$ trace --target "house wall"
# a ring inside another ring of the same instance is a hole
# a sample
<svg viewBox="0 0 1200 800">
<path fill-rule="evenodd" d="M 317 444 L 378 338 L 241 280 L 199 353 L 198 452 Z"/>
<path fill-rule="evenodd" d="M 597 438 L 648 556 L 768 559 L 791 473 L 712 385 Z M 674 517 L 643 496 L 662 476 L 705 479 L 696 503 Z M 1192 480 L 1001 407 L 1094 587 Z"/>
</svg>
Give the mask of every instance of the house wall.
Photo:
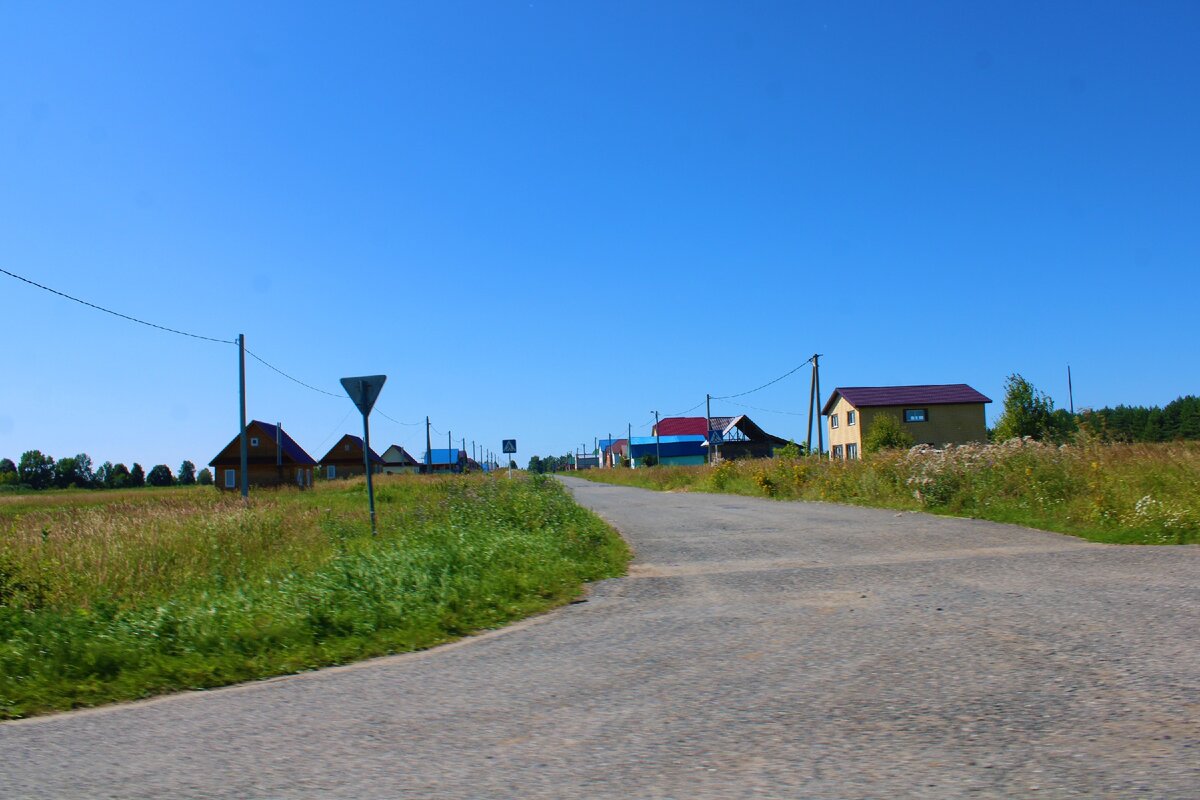
<svg viewBox="0 0 1200 800">
<path fill-rule="evenodd" d="M 333 465 L 336 469 L 335 474 L 335 479 L 339 479 L 365 475 L 364 462 L 361 456 L 356 460 L 347 460 L 325 461 L 321 464 L 324 476 L 328 478 L 328 468 Z M 373 474 L 380 474 L 383 468 L 378 464 L 373 464 L 374 469 Z"/>
<path fill-rule="evenodd" d="M 860 411 L 855 425 L 847 425 L 847 412 L 852 410 L 859 411 L 839 394 L 838 398 L 830 414 L 824 421 L 827 433 L 827 440 L 826 444 L 828 451 L 832 454 L 834 446 L 840 445 L 844 456 L 846 445 L 852 443 L 857 445 L 860 457 L 863 450 L 861 445 L 863 426 L 862 414 Z M 839 424 L 838 428 L 832 428 L 833 418 L 836 414 Z"/>
<path fill-rule="evenodd" d="M 915 444 L 929 444 L 939 447 L 949 444 L 961 444 L 987 441 L 985 410 L 983 403 L 965 404 L 917 405 L 898 407 L 862 408 L 860 424 L 868 431 L 872 421 L 882 414 L 888 414 L 901 421 L 901 428 L 912 437 Z M 926 408 L 928 421 L 923 423 L 903 423 L 903 412 L 905 408 Z"/>
<path fill-rule="evenodd" d="M 285 462 L 282 467 L 277 467 L 273 459 L 270 463 L 248 463 L 249 484 L 253 487 L 300 486 L 302 478 L 305 486 L 312 486 L 313 467 L 299 467 L 294 463 Z M 240 462 L 220 463 L 211 466 L 214 476 L 214 484 L 218 489 L 236 491 L 240 491 Z M 232 488 L 226 486 L 226 470 L 234 469 L 234 484 Z"/>
</svg>

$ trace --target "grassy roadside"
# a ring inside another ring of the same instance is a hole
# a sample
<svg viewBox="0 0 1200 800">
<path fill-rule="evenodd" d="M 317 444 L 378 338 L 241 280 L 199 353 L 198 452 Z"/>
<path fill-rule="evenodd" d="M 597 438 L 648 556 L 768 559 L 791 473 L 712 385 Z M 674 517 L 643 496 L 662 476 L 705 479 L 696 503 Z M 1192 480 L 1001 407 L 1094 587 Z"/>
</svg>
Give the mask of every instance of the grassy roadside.
<svg viewBox="0 0 1200 800">
<path fill-rule="evenodd" d="M 370 536 L 363 480 L 324 484 L 311 491 L 256 491 L 247 508 L 236 498 L 207 487 L 118 493 L 40 493 L 36 500 L 20 495 L 0 496 L 0 720 L 188 688 L 205 688 L 426 647 L 542 611 L 576 597 L 585 582 L 623 573 L 629 551 L 612 529 L 573 502 L 557 482 L 538 478 L 507 480 L 475 475 L 444 479 L 388 475 L 375 484 L 380 536 Z"/>
<path fill-rule="evenodd" d="M 819 500 L 987 519 L 1066 533 L 1099 542 L 1138 544 L 1188 544 L 1200 542 L 1200 443 L 1136 444 L 1091 444 L 1054 447 L 1027 440 L 1015 440 L 1001 445 L 970 445 L 939 451 L 917 449 L 879 453 L 857 461 L 778 459 L 727 462 L 711 467 L 657 467 L 646 469 L 590 470 L 572 474 L 592 480 L 657 490 L 720 492 L 793 500 Z"/>
</svg>

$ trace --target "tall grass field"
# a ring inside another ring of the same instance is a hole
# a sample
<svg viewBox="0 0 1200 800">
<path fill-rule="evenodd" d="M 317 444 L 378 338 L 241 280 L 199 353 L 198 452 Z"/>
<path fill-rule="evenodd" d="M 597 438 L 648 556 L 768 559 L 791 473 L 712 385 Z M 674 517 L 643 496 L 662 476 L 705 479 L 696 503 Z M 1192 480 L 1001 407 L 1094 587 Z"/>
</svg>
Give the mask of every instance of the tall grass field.
<svg viewBox="0 0 1200 800">
<path fill-rule="evenodd" d="M 286 489 L 253 492 L 247 506 L 239 496 L 208 487 L 0 495 L 0 718 L 13 718 L 190 688 L 204 688 L 426 647 L 550 608 L 576 597 L 584 582 L 622 574 L 630 555 L 620 537 L 596 517 L 573 503 L 558 482 L 537 478 L 383 476 L 375 481 L 379 536 L 371 536 L 364 479 L 324 483 L 309 491 Z"/>
<path fill-rule="evenodd" d="M 1029 439 L 1015 439 L 1003 444 L 885 451 L 852 461 L 806 458 L 725 461 L 713 466 L 588 470 L 572 474 L 592 480 L 669 491 L 722 492 L 790 500 L 829 501 L 987 519 L 1066 533 L 1101 542 L 1137 544 L 1191 544 L 1200 542 L 1200 443 L 1045 445 Z"/>
</svg>

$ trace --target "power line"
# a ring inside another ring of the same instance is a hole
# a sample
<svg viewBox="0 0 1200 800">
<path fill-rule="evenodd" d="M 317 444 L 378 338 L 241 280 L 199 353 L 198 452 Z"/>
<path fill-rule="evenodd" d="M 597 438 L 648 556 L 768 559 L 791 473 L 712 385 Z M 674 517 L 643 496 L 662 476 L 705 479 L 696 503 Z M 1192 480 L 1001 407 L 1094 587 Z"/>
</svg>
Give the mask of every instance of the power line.
<svg viewBox="0 0 1200 800">
<path fill-rule="evenodd" d="M 114 316 L 143 325 L 170 333 L 201 340 L 226 344 L 234 344 L 234 341 L 204 336 L 160 325 L 112 310 L 59 291 L 7 270 L 0 267 L 0 272 L 25 283 L 53 294 Z"/>
<path fill-rule="evenodd" d="M 245 352 L 261 363 L 277 373 L 299 385 L 318 393 L 329 396 L 339 398 L 345 396 L 343 395 L 329 392 L 310 385 L 286 373 L 263 359 L 251 351 L 247 348 Z"/>
<path fill-rule="evenodd" d="M 342 425 L 355 409 L 351 408 L 333 430 L 317 445 L 317 450 L 321 449 L 326 442 L 341 429 Z"/>
<path fill-rule="evenodd" d="M 763 408 L 733 401 L 730 401 L 733 405 L 762 412 L 786 415 L 803 417 L 806 413 L 779 410 Z"/>
<path fill-rule="evenodd" d="M 378 408 L 376 407 L 374 411 L 395 424 L 406 426 L 417 426 L 423 424 L 420 422 L 402 422 L 391 417 Z"/>
<path fill-rule="evenodd" d="M 801 369 L 811 363 L 812 359 L 810 358 L 790 371 L 754 389 L 739 393 L 726 396 L 714 396 L 710 399 L 717 400 L 726 400 L 752 394 L 768 387 L 788 377 Z"/>
</svg>

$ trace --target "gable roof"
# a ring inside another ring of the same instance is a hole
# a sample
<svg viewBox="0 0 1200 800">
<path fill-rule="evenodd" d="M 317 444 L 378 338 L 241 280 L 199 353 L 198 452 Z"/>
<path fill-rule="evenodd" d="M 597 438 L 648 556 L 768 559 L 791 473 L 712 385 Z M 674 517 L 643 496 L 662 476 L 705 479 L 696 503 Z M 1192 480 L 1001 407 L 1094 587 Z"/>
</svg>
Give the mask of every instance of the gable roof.
<svg viewBox="0 0 1200 800">
<path fill-rule="evenodd" d="M 419 462 L 401 446 L 393 444 L 382 454 L 382 460 L 387 464 L 392 466 L 401 465 L 405 466 L 412 465 L 417 465 Z"/>
<path fill-rule="evenodd" d="M 930 405 L 976 403 L 991 403 L 991 399 L 983 395 L 966 384 L 942 384 L 938 385 L 919 385 L 872 387 L 839 387 L 834 390 L 821 412 L 824 416 L 829 414 L 839 395 L 843 397 L 855 408 L 913 405 Z"/>
<path fill-rule="evenodd" d="M 280 446 L 283 456 L 290 461 L 303 466 L 316 466 L 317 462 L 305 451 L 280 426 L 278 430 Z M 208 466 L 215 466 L 219 463 L 228 463 L 232 460 L 240 461 L 240 433 L 209 462 Z M 256 435 L 270 442 L 276 441 L 277 426 L 257 420 L 253 420 L 246 425 L 248 435 Z M 231 449 L 234 451 L 231 457 L 226 455 Z"/>
<path fill-rule="evenodd" d="M 363 439 L 352 434 L 346 434 L 334 444 L 321 460 L 321 464 L 339 463 L 351 460 L 360 460 L 364 449 Z M 371 448 L 370 453 L 370 463 L 383 464 L 383 459 Z M 344 447 L 347 443 L 352 446 L 351 455 L 346 455 Z M 357 455 L 355 455 L 355 449 L 356 447 Z"/>
<path fill-rule="evenodd" d="M 710 439 L 721 444 L 727 435 L 735 428 L 741 431 L 747 441 L 758 443 L 766 442 L 777 445 L 782 445 L 788 442 L 780 437 L 768 433 L 755 423 L 747 415 L 711 417 Z"/>
<path fill-rule="evenodd" d="M 668 417 L 660 420 L 657 425 L 657 432 L 659 436 L 680 435 L 706 435 L 707 427 L 707 421 L 705 417 Z"/>
</svg>

